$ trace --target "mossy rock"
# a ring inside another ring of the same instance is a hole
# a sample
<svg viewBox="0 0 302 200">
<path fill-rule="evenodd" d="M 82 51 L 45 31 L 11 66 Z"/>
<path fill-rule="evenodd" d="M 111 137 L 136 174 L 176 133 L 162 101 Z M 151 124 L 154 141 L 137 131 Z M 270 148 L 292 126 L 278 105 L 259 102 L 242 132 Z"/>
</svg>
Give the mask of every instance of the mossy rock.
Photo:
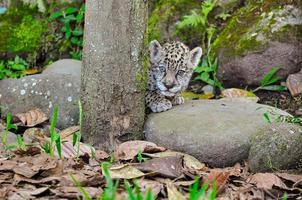
<svg viewBox="0 0 302 200">
<path fill-rule="evenodd" d="M 246 6 L 239 9 L 228 22 L 225 28 L 213 43 L 213 48 L 217 53 L 219 60 L 220 67 L 218 72 L 218 76 L 227 86 L 250 85 L 259 85 L 264 75 L 273 67 L 277 67 L 281 68 L 278 74 L 281 78 L 285 79 L 289 74 L 299 71 L 301 68 L 302 55 L 301 51 L 302 39 L 302 6 L 296 3 L 292 3 L 285 1 L 279 1 L 263 0 L 260 4 L 255 1 L 249 1 Z"/>
<path fill-rule="evenodd" d="M 302 170 L 302 127 L 298 125 L 286 123 L 275 123 L 268 127 L 266 127 L 259 131 L 259 133 L 253 138 L 248 160 L 249 165 L 251 172 L 258 172 L 279 171 L 284 170 L 295 169 Z"/>
</svg>

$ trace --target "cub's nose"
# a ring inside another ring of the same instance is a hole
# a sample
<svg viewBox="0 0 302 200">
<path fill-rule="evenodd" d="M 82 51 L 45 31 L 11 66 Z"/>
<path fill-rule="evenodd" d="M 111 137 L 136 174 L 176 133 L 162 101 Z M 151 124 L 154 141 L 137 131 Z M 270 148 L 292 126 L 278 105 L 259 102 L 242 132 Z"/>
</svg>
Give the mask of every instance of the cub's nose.
<svg viewBox="0 0 302 200">
<path fill-rule="evenodd" d="M 173 83 L 171 84 L 167 83 L 169 84 L 166 83 L 164 84 L 167 89 L 171 89 L 174 85 Z"/>
</svg>

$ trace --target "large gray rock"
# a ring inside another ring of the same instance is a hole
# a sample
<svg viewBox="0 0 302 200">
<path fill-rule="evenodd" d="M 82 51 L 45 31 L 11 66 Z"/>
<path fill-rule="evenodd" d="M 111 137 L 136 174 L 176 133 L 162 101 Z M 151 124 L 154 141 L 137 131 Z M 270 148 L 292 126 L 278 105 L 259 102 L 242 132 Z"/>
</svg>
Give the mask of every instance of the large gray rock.
<svg viewBox="0 0 302 200">
<path fill-rule="evenodd" d="M 289 3 L 270 1 L 262 4 L 255 1 L 249 1 L 247 6 L 240 8 L 232 17 L 222 32 L 217 38 L 213 44 L 213 49 L 216 50 L 219 62 L 219 68 L 217 74 L 218 78 L 227 86 L 245 86 L 247 85 L 258 86 L 266 73 L 273 67 L 279 67 L 278 76 L 285 80 L 289 74 L 295 73 L 301 70 L 302 66 L 302 37 L 301 33 L 302 27 L 302 3 L 293 2 Z M 267 9 L 263 6 L 271 8 Z"/>
<path fill-rule="evenodd" d="M 74 60 L 65 59 L 54 63 L 46 68 L 48 69 L 41 74 L 28 76 L 18 79 L 9 79 L 0 81 L 0 103 L 3 113 L 8 112 L 15 114 L 21 112 L 25 112 L 33 108 L 41 108 L 50 118 L 51 116 L 54 105 L 58 105 L 59 113 L 57 127 L 60 128 L 65 128 L 77 124 L 79 117 L 78 104 L 80 88 L 80 78 L 81 62 Z"/>
<path fill-rule="evenodd" d="M 254 172 L 264 172 L 269 171 L 284 170 L 302 168 L 302 127 L 298 125 L 286 123 L 281 123 L 277 124 L 274 124 L 270 127 L 266 127 L 259 131 L 259 132 L 252 141 L 252 144 L 248 160 L 249 168 Z"/>
<path fill-rule="evenodd" d="M 149 115 L 145 125 L 145 136 L 147 140 L 166 147 L 170 149 L 187 153 L 194 156 L 203 162 L 207 163 L 211 166 L 218 167 L 232 166 L 236 163 L 248 158 L 252 137 L 265 127 L 270 125 L 263 119 L 263 113 L 268 109 L 274 109 L 274 108 L 249 101 L 229 100 L 223 99 L 221 100 L 204 100 L 192 101 L 176 107 L 169 111 L 161 113 Z M 276 109 L 276 112 L 283 112 L 281 111 Z M 258 108 L 263 107 L 262 110 Z"/>
</svg>

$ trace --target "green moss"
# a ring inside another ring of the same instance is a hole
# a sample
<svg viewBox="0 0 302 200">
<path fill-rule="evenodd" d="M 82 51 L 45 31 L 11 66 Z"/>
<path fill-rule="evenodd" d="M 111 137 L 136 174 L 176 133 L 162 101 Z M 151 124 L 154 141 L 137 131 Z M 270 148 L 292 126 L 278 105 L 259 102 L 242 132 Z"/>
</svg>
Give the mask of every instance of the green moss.
<svg viewBox="0 0 302 200">
<path fill-rule="evenodd" d="M 0 52 L 4 53 L 9 52 L 14 54 L 21 53 L 33 53 L 38 50 L 44 30 L 46 29 L 46 22 L 42 20 L 38 20 L 35 16 L 35 12 L 36 14 L 38 10 L 30 8 L 26 6 L 20 6 L 16 7 L 11 7 L 6 14 L 0 17 Z"/>
<path fill-rule="evenodd" d="M 22 52 L 34 52 L 38 50 L 41 41 L 42 35 L 45 29 L 45 25 L 38 20 L 35 19 L 31 16 L 25 16 L 22 20 L 22 22 L 12 30 L 12 34 L 9 40 L 9 49 L 13 52 L 17 53 Z"/>
<path fill-rule="evenodd" d="M 228 24 L 222 32 L 213 43 L 213 50 L 215 51 L 219 47 L 224 46 L 230 50 L 224 53 L 232 55 L 242 55 L 247 51 L 251 49 L 256 49 L 262 44 L 255 40 L 255 37 L 247 35 L 250 31 L 251 25 L 257 23 L 259 20 L 259 15 L 258 13 L 260 8 L 254 5 L 252 6 L 243 7 L 236 12 L 232 18 L 228 23 Z"/>
<path fill-rule="evenodd" d="M 262 1 L 250 1 L 248 5 L 238 10 L 230 20 L 225 28 L 213 43 L 213 50 L 217 52 L 218 49 L 224 49 L 223 54 L 230 56 L 238 56 L 245 55 L 245 53 L 253 51 L 260 52 L 264 50 L 267 46 L 269 41 L 284 41 L 288 42 L 290 38 L 297 38 L 297 36 L 301 38 L 301 25 L 295 25 L 285 24 L 279 27 L 280 23 L 276 21 L 277 18 L 289 16 L 289 12 L 286 16 L 281 15 L 285 5 L 289 5 L 284 0 L 283 2 L 268 0 L 264 0 Z"/>
</svg>

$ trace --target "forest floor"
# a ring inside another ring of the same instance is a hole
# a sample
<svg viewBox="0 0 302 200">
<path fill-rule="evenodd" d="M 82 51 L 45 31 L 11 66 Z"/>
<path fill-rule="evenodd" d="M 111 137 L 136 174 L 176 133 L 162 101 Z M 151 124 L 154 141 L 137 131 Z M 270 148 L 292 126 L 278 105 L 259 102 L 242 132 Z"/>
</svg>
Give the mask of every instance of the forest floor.
<svg viewBox="0 0 302 200">
<path fill-rule="evenodd" d="M 17 143 L 8 145 L 7 141 L 2 140 L 0 155 L 0 199 L 98 199 L 171 199 L 175 200 L 190 199 L 227 199 L 231 200 L 242 199 L 302 199 L 302 176 L 294 172 L 250 173 L 246 163 L 237 163 L 234 167 L 220 168 L 211 168 L 190 155 L 179 152 L 174 152 L 147 141 L 130 141 L 120 144 L 111 155 L 101 150 L 95 150 L 89 145 L 79 142 L 79 126 L 71 127 L 51 136 L 54 129 L 53 123 L 50 124 L 42 111 L 36 109 L 12 117 L 12 123 L 8 122 L 8 126 L 2 120 L 1 124 L 8 129 L 12 128 L 14 123 L 18 126 L 18 130 L 23 132 L 23 140 L 17 138 Z M 60 135 L 60 140 L 54 135 Z"/>
</svg>

